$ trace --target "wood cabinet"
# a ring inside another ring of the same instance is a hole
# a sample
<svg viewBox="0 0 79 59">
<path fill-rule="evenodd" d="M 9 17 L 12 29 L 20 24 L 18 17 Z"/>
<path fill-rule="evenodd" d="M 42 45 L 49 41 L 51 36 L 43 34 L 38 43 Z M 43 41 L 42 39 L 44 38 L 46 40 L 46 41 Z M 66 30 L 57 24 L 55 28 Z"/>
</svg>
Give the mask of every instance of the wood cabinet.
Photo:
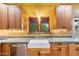
<svg viewBox="0 0 79 59">
<path fill-rule="evenodd" d="M 10 44 L 2 44 L 1 50 L 2 48 L 1 52 L 2 50 L 1 54 L 2 52 L 2 56 L 10 56 Z"/>
<path fill-rule="evenodd" d="M 0 56 L 10 56 L 10 44 L 2 44 L 1 42 L 0 47 Z"/>
<path fill-rule="evenodd" d="M 11 5 L 0 4 L 0 29 L 21 29 L 22 22 L 21 24 L 22 20 L 21 22 L 22 19 L 21 18 L 21 12 L 19 7 Z"/>
<path fill-rule="evenodd" d="M 60 43 L 53 43 L 51 49 L 51 55 L 54 56 L 67 56 L 68 54 L 68 45 L 63 43 L 64 44 Z M 63 52 L 64 52 L 64 53 L 63 54 Z"/>
<path fill-rule="evenodd" d="M 0 57 L 1 55 L 1 43 L 0 45 Z"/>
<path fill-rule="evenodd" d="M 8 16 L 9 28 L 12 29 L 21 29 L 21 24 L 22 26 L 21 21 L 21 13 L 19 7 L 15 6 L 8 6 Z"/>
<path fill-rule="evenodd" d="M 72 56 L 79 56 L 79 44 L 69 44 L 69 55 Z"/>
<path fill-rule="evenodd" d="M 7 16 L 7 6 L 3 4 L 0 4 L 0 29 L 8 29 L 8 22 L 7 19 L 8 21 Z"/>
<path fill-rule="evenodd" d="M 68 44 L 67 43 L 53 43 L 51 44 L 51 48 L 28 48 L 28 49 L 26 48 L 27 49 L 27 52 L 23 53 L 26 54 L 27 53 L 28 56 L 79 56 L 79 44 L 76 44 L 76 43 L 68 43 Z M 20 47 L 21 50 L 20 51 L 24 51 L 21 48 L 23 48 L 24 47 L 17 46 L 13 44 L 8 44 L 6 43 L 4 44 L 2 43 L 0 44 L 0 56 L 12 56 L 12 55 L 16 55 L 16 52 L 19 51 L 16 49 L 18 47 L 19 50 L 19 47 Z M 21 55 L 22 55 L 22 52 L 21 52 Z M 15 46 L 13 47 L 13 46 Z M 14 47 L 15 47 L 15 48 Z M 24 48 L 25 49 L 25 48 Z"/>
<path fill-rule="evenodd" d="M 39 48 L 28 48 L 27 51 L 28 52 L 27 55 L 30 56 L 39 56 L 40 55 L 39 52 L 40 54 Z"/>
<path fill-rule="evenodd" d="M 57 28 L 62 28 L 71 29 L 71 25 L 72 15 L 72 6 L 70 5 L 61 5 L 57 7 L 56 10 L 56 20 Z"/>
<path fill-rule="evenodd" d="M 50 56 L 51 54 L 50 55 L 50 51 L 51 53 L 50 48 L 29 48 L 27 50 L 28 52 L 28 56 Z"/>
</svg>

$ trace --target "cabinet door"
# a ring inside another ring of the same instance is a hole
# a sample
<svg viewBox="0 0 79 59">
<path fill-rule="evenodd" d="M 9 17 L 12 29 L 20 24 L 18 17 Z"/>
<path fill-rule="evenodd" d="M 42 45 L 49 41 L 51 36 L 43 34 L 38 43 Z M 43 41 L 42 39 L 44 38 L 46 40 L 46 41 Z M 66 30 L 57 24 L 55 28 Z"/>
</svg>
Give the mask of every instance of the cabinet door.
<svg viewBox="0 0 79 59">
<path fill-rule="evenodd" d="M 15 22 L 16 20 L 15 24 L 16 24 L 15 28 L 17 29 L 21 29 L 22 25 L 21 27 L 22 23 L 21 19 L 22 21 L 21 17 L 22 19 L 21 15 L 22 17 L 21 12 L 19 7 L 16 7 L 14 11 L 15 11 Z"/>
<path fill-rule="evenodd" d="M 75 44 L 69 44 L 69 55 L 71 56 L 75 56 Z"/>
<path fill-rule="evenodd" d="M 74 56 L 79 56 L 79 45 L 77 48 L 76 46 L 75 53 L 76 55 Z"/>
<path fill-rule="evenodd" d="M 1 43 L 0 45 L 0 57 L 1 55 Z"/>
<path fill-rule="evenodd" d="M 79 44 L 69 44 L 69 55 L 72 56 L 79 56 Z"/>
<path fill-rule="evenodd" d="M 67 56 L 68 54 L 67 45 L 61 44 L 60 45 L 56 43 L 57 44 L 52 44 L 52 55 L 55 56 Z M 63 52 L 64 52 L 64 53 L 63 54 Z"/>
<path fill-rule="evenodd" d="M 0 4 L 0 29 L 7 29 L 8 27 L 7 14 L 7 6 L 3 4 Z"/>
<path fill-rule="evenodd" d="M 14 6 L 9 6 L 8 9 L 8 14 L 9 24 L 9 28 L 12 29 L 21 29 L 21 16 L 20 9 L 18 7 Z"/>
<path fill-rule="evenodd" d="M 53 47 L 52 50 L 52 55 L 55 56 L 67 56 L 68 55 L 67 52 L 67 48 L 63 47 Z M 63 52 L 64 52 L 64 53 L 63 54 Z"/>
<path fill-rule="evenodd" d="M 57 7 L 56 11 L 57 23 L 57 28 L 62 28 L 71 29 L 71 25 L 72 15 L 72 6 L 70 5 L 61 5 Z"/>
<path fill-rule="evenodd" d="M 29 48 L 27 49 L 28 55 L 29 56 L 39 56 L 40 55 L 40 51 L 39 48 Z"/>
<path fill-rule="evenodd" d="M 2 50 L 1 51 L 3 52 L 1 52 L 3 56 L 10 56 L 10 44 L 2 44 L 1 48 Z"/>
<path fill-rule="evenodd" d="M 52 56 L 59 56 L 60 55 L 59 52 L 59 48 L 57 47 L 53 47 L 52 50 Z"/>
<path fill-rule="evenodd" d="M 14 6 L 8 6 L 8 14 L 9 26 L 10 29 L 14 29 L 16 25 L 15 24 L 15 17 Z"/>
</svg>

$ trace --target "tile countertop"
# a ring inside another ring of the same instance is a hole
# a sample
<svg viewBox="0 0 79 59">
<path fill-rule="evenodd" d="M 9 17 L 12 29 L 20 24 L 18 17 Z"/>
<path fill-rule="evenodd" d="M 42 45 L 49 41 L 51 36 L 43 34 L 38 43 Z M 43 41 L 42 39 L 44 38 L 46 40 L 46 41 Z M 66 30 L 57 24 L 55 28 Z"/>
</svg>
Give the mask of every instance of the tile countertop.
<svg viewBox="0 0 79 59">
<path fill-rule="evenodd" d="M 66 37 L 55 37 L 51 38 L 44 38 L 41 40 L 46 39 L 51 43 L 55 42 L 58 43 L 79 43 L 79 38 Z M 31 40 L 36 39 L 34 38 L 16 38 L 12 37 L 14 38 L 9 38 L 2 40 L 0 40 L 0 43 L 27 43 Z M 36 38 L 37 41 L 39 38 Z"/>
</svg>

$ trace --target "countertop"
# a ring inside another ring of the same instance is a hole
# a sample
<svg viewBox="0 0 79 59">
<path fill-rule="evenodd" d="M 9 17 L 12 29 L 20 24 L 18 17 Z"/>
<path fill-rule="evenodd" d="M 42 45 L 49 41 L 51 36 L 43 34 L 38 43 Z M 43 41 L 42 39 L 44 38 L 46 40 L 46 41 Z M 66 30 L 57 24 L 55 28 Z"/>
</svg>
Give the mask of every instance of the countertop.
<svg viewBox="0 0 79 59">
<path fill-rule="evenodd" d="M 44 33 L 40 34 L 42 33 L 30 34 L 23 30 L 0 30 L 0 36 L 6 36 L 7 38 L 8 39 L 0 40 L 0 43 L 27 43 L 31 40 L 36 39 L 36 40 L 40 39 L 41 40 L 46 39 L 51 43 L 55 42 L 60 43 L 65 42 L 63 43 L 67 42 L 65 43 L 71 43 L 71 42 L 75 43 L 79 43 L 79 37 L 74 38 L 74 36 L 73 38 L 71 34 L 67 35 L 63 36 L 65 35 L 61 36 L 53 36 L 53 34 L 49 33 L 48 34 Z M 40 38 L 37 36 L 44 36 L 42 37 L 46 36 L 46 38 Z"/>
<path fill-rule="evenodd" d="M 1 40 L 0 39 L 0 43 L 27 43 L 31 40 L 36 39 L 36 40 L 41 39 L 41 40 L 46 39 L 51 43 L 55 43 L 53 42 L 60 43 L 79 43 L 79 37 L 58 37 L 46 38 L 40 39 L 42 38 L 33 38 L 23 37 L 25 38 L 21 37 L 23 38 L 19 37 L 8 37 L 7 39 Z"/>
</svg>

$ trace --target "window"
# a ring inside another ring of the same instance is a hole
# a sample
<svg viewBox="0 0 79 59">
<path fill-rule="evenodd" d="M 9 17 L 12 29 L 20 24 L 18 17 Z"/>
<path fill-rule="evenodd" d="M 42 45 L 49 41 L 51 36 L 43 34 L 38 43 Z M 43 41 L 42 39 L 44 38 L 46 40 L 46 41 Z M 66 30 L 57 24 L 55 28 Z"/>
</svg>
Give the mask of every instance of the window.
<svg viewBox="0 0 79 59">
<path fill-rule="evenodd" d="M 36 17 L 29 17 L 29 31 L 32 32 L 38 32 L 38 22 Z"/>
<path fill-rule="evenodd" d="M 50 32 L 49 23 L 49 17 L 40 17 L 40 23 L 38 23 L 39 21 L 37 17 L 29 17 L 29 32 Z"/>
<path fill-rule="evenodd" d="M 40 32 L 49 32 L 50 28 L 49 30 L 49 17 L 41 17 L 40 29 Z"/>
</svg>

